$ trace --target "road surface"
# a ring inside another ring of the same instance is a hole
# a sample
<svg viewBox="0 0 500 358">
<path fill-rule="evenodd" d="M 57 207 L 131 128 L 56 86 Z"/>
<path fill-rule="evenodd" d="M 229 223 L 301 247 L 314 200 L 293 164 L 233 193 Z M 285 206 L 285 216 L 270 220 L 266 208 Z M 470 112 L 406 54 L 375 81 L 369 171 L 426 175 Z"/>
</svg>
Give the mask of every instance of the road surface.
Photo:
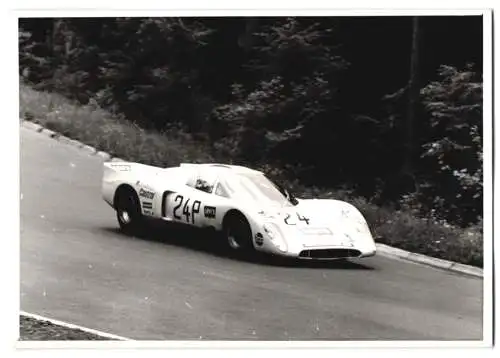
<svg viewBox="0 0 500 358">
<path fill-rule="evenodd" d="M 218 249 L 214 249 L 200 236 L 175 231 L 144 238 L 129 237 L 118 232 L 114 211 L 101 200 L 100 187 L 103 159 L 21 127 L 21 310 L 138 340 L 445 340 L 482 339 L 482 280 L 395 259 L 379 256 L 348 264 L 311 264 L 284 266 L 263 262 L 249 262 L 229 257 Z"/>
</svg>

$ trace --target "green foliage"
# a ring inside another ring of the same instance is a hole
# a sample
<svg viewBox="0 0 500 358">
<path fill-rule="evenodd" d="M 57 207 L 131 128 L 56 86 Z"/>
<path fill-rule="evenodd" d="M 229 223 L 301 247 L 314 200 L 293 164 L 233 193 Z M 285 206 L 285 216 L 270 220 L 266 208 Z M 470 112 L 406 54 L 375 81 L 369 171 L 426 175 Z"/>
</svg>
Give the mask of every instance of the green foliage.
<svg viewBox="0 0 500 358">
<path fill-rule="evenodd" d="M 280 144 L 284 142 L 299 139 L 304 126 L 323 109 L 319 106 L 314 106 L 312 102 L 319 103 L 315 98 L 314 92 L 329 93 L 325 82 L 319 78 L 306 80 L 305 84 L 295 85 L 290 89 L 283 84 L 281 77 L 276 77 L 268 81 L 262 80 L 256 89 L 247 94 L 241 93 L 239 87 L 235 87 L 235 94 L 236 100 L 228 104 L 217 107 L 214 111 L 214 116 L 216 120 L 224 124 L 227 129 L 220 145 L 226 148 L 237 148 L 237 156 L 256 162 L 263 160 Z"/>
<path fill-rule="evenodd" d="M 347 62 L 338 54 L 338 50 L 333 45 L 339 44 L 335 37 L 335 18 L 328 19 L 302 18 L 289 17 L 273 19 L 269 21 L 262 21 L 261 27 L 253 34 L 255 41 L 252 50 L 253 56 L 248 65 L 255 73 L 268 77 L 280 76 L 287 82 L 298 82 L 303 78 L 313 75 L 325 77 L 333 75 L 346 68 Z"/>
<path fill-rule="evenodd" d="M 462 224 L 473 222 L 482 217 L 483 197 L 482 182 L 483 178 L 482 117 L 482 79 L 478 74 L 472 71 L 470 67 L 462 71 L 450 66 L 442 66 L 440 70 L 440 80 L 429 84 L 421 91 L 423 102 L 428 113 L 431 130 L 429 137 L 424 145 L 422 156 L 429 167 L 434 169 L 431 177 L 428 171 L 423 178 L 425 182 L 418 197 L 421 202 L 437 211 L 448 220 Z"/>
<path fill-rule="evenodd" d="M 220 123 L 225 130 L 218 135 L 225 138 L 219 145 L 224 148 L 237 149 L 237 155 L 245 160 L 256 162 L 272 158 L 275 150 L 290 143 L 297 144 L 310 123 L 315 120 L 323 120 L 335 105 L 335 79 L 339 72 L 345 69 L 348 64 L 339 56 L 335 56 L 328 43 L 334 41 L 332 34 L 332 24 L 327 22 L 321 23 L 310 19 L 284 18 L 277 21 L 264 21 L 253 35 L 254 40 L 250 59 L 246 65 L 258 80 L 254 86 L 233 85 L 233 97 L 230 102 L 214 109 L 213 118 L 216 123 Z M 286 164 L 290 164 L 288 158 L 278 155 L 279 159 Z"/>
<path fill-rule="evenodd" d="M 433 81 L 438 61 L 443 63 L 470 55 L 464 38 L 460 38 L 461 48 L 452 48 L 453 57 L 437 54 L 448 42 L 441 39 L 423 41 L 423 53 L 436 53 L 435 62 L 430 59 L 426 74 L 422 75 L 422 111 L 418 113 L 415 128 L 415 146 L 421 149 L 414 159 L 415 193 L 403 188 L 401 178 L 405 140 L 403 133 L 408 100 L 404 89 L 389 99 L 394 106 L 384 116 L 380 95 L 407 86 L 410 32 L 407 19 L 381 18 L 278 17 L 274 18 L 106 18 L 20 19 L 19 50 L 20 73 L 24 80 L 37 88 L 57 93 L 93 108 L 101 108 L 147 131 L 174 134 L 188 140 L 194 139 L 214 159 L 286 169 L 284 175 L 310 187 L 341 188 L 379 203 L 398 205 L 414 215 L 442 219 L 463 225 L 476 222 L 482 211 L 481 77 L 470 69 L 461 71 L 449 66 L 442 67 L 437 80 Z M 119 134 L 114 133 L 106 147 L 118 146 L 135 158 L 148 143 L 130 136 L 131 149 L 117 145 Z M 68 118 L 62 127 L 74 128 L 71 133 L 81 133 L 80 125 Z M 462 23 L 457 23 L 453 32 L 459 32 Z M 147 157 L 161 161 L 156 153 Z M 433 20 L 423 19 L 424 28 Z M 445 19 L 435 23 L 442 29 Z M 60 123 L 53 117 L 48 123 Z M 478 43 L 474 36 L 470 43 Z"/>
<path fill-rule="evenodd" d="M 26 119 L 33 120 L 64 135 L 79 140 L 96 148 L 128 160 L 159 166 L 173 166 L 183 162 L 208 162 L 217 160 L 210 155 L 208 148 L 195 141 L 188 135 L 169 132 L 162 134 L 152 131 L 147 131 L 94 105 L 81 106 L 60 95 L 37 91 L 21 83 L 20 90 L 20 116 Z M 410 210 L 395 210 L 387 206 L 378 206 L 346 189 L 335 189 L 316 186 L 305 186 L 293 177 L 294 166 L 280 167 L 263 164 L 255 167 L 263 171 L 272 178 L 281 182 L 291 189 L 300 198 L 312 198 L 319 197 L 349 201 L 363 213 L 377 242 L 384 243 L 403 249 L 445 259 L 481 267 L 483 263 L 483 239 L 481 222 L 465 230 L 438 222 L 432 218 L 423 219 L 417 218 Z M 221 157 L 221 161 L 231 161 L 235 156 Z"/>
</svg>

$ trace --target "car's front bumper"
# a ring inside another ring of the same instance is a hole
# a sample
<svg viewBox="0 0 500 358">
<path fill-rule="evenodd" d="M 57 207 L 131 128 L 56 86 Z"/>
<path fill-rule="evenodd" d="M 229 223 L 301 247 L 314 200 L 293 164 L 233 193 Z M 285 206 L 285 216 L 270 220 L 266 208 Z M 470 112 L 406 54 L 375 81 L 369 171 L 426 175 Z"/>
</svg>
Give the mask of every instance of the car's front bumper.
<svg viewBox="0 0 500 358">
<path fill-rule="evenodd" d="M 328 248 L 318 247 L 316 248 L 306 248 L 300 251 L 298 255 L 295 256 L 299 259 L 308 260 L 335 260 L 353 258 L 361 258 L 373 256 L 376 254 L 376 250 L 366 251 L 360 250 L 359 248 L 349 247 L 330 247 Z"/>
<path fill-rule="evenodd" d="M 319 234 L 311 234 L 309 229 L 308 234 L 304 234 L 301 230 L 283 227 L 273 224 L 265 224 L 265 229 L 255 235 L 254 245 L 257 251 L 265 252 L 277 256 L 310 260 L 332 260 L 350 258 L 362 258 L 376 255 L 376 248 L 375 243 L 369 231 L 352 233 L 353 229 L 347 230 L 339 230 L 336 232 L 332 230 L 327 230 L 332 234 L 325 234 L 319 231 Z"/>
<path fill-rule="evenodd" d="M 306 247 L 296 250 L 289 250 L 285 252 L 281 251 L 276 248 L 269 245 L 264 249 L 261 248 L 257 251 L 262 251 L 277 256 L 300 259 L 303 260 L 335 260 L 353 258 L 364 258 L 376 255 L 376 248 L 365 249 L 358 247 L 350 247 L 334 245 L 330 246 Z"/>
</svg>

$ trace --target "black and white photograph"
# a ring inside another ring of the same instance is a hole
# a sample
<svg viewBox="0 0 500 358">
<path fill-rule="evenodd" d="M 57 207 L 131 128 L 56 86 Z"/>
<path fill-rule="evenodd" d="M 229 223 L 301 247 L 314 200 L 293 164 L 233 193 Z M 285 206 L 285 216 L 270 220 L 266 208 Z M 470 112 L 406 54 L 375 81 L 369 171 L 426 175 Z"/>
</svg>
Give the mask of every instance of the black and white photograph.
<svg viewBox="0 0 500 358">
<path fill-rule="evenodd" d="M 19 308 L 19 347 L 71 343 L 132 345 L 136 342 L 190 342 L 199 346 L 240 342 L 247 347 L 264 343 L 346 346 L 352 342 L 427 343 L 484 347 L 492 345 L 492 160 L 492 10 L 364 11 L 288 12 L 240 11 L 234 13 L 144 12 L 133 13 L 86 11 L 17 13 L 19 184 Z"/>
</svg>

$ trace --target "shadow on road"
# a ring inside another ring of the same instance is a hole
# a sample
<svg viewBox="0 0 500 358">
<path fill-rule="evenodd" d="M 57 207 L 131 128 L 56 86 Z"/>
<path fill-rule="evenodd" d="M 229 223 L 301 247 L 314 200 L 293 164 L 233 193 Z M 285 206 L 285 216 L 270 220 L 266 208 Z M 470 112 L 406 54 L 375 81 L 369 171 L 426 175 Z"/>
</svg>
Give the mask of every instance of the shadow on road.
<svg viewBox="0 0 500 358">
<path fill-rule="evenodd" d="M 250 257 L 238 254 L 226 246 L 225 242 L 211 232 L 206 230 L 194 228 L 176 224 L 152 223 L 146 233 L 136 236 L 131 236 L 124 234 L 118 227 L 110 228 L 102 228 L 105 232 L 117 235 L 127 239 L 134 240 L 138 239 L 147 241 L 163 243 L 167 245 L 171 245 L 201 252 L 222 258 L 255 264 L 281 267 L 300 268 L 323 269 L 370 270 L 374 270 L 374 268 L 354 261 L 344 260 L 321 261 L 288 259 L 264 254 L 260 253 L 256 253 Z"/>
</svg>

